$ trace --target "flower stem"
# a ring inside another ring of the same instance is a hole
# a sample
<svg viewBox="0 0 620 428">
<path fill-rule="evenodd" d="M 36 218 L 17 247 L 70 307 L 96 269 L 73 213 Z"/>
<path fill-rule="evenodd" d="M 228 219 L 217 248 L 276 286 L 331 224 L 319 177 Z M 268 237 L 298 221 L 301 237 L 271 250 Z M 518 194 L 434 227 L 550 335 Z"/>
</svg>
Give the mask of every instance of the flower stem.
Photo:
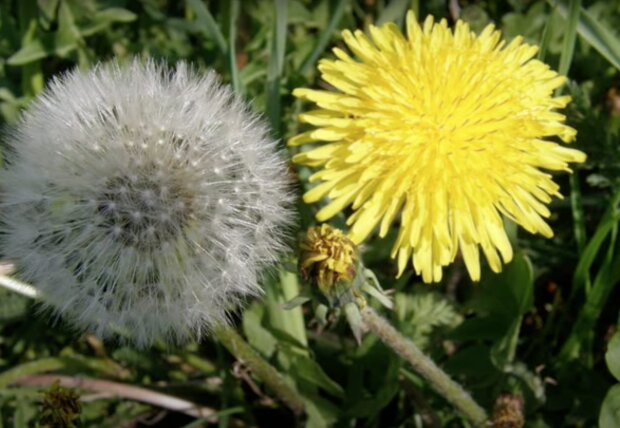
<svg viewBox="0 0 620 428">
<path fill-rule="evenodd" d="M 362 318 L 367 328 L 378 336 L 385 345 L 389 347 L 401 357 L 411 364 L 415 371 L 428 381 L 432 387 L 455 407 L 476 426 L 484 426 L 487 420 L 487 414 L 459 384 L 454 381 L 443 371 L 412 342 L 401 334 L 373 309 L 368 306 L 361 310 Z"/>
<path fill-rule="evenodd" d="M 26 297 L 34 299 L 39 298 L 40 294 L 38 290 L 29 284 L 24 283 L 11 277 L 1 274 L 0 275 L 0 285 L 6 289 Z"/>
<path fill-rule="evenodd" d="M 255 351 L 250 346 L 233 328 L 222 326 L 215 331 L 215 335 L 226 349 L 239 360 L 244 362 L 253 372 L 259 378 L 296 414 L 301 414 L 304 410 L 304 403 L 299 393 L 286 383 L 284 379 L 278 371 L 266 361 Z M 27 297 L 34 298 L 39 298 L 40 294 L 37 289 L 31 285 L 7 276 L 0 274 L 0 286 Z"/>
<path fill-rule="evenodd" d="M 216 410 L 208 407 L 201 406 L 195 403 L 173 396 L 160 392 L 122 383 L 84 377 L 74 377 L 63 375 L 50 374 L 48 375 L 33 375 L 18 379 L 13 383 L 23 386 L 49 386 L 57 382 L 62 386 L 67 388 L 80 389 L 96 392 L 105 393 L 106 395 L 120 397 L 153 405 L 162 408 L 182 413 L 197 418 L 203 418 L 211 422 L 217 422 L 217 414 Z"/>
<path fill-rule="evenodd" d="M 220 327 L 215 331 L 215 335 L 223 346 L 233 355 L 249 367 L 255 375 L 259 378 L 296 414 L 301 414 L 304 410 L 304 403 L 299 393 L 290 386 L 279 372 L 259 355 L 239 334 L 236 330 L 230 327 Z"/>
</svg>

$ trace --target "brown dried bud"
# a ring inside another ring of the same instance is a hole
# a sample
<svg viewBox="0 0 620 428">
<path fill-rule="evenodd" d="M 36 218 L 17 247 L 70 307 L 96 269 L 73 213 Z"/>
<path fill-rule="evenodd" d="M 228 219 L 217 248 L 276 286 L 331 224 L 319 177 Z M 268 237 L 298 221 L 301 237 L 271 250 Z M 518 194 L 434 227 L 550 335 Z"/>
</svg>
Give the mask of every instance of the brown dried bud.
<svg viewBox="0 0 620 428">
<path fill-rule="evenodd" d="M 321 292 L 328 297 L 332 297 L 335 287 L 341 285 L 350 286 L 356 275 L 358 260 L 358 254 L 355 244 L 345 236 L 343 232 L 326 224 L 309 229 L 305 238 L 300 246 L 301 252 L 299 262 L 299 267 L 302 278 L 312 284 L 318 286 Z"/>
<path fill-rule="evenodd" d="M 42 416 L 41 421 L 43 427 L 54 428 L 76 428 L 80 426 L 80 421 L 81 405 L 79 400 L 79 396 L 74 390 L 65 388 L 60 386 L 59 381 L 55 381 L 51 386 L 44 394 L 42 406 Z"/>
<path fill-rule="evenodd" d="M 491 421 L 493 428 L 523 428 L 525 424 L 524 411 L 524 402 L 522 397 L 518 395 L 508 394 L 501 394 L 496 400 Z"/>
</svg>

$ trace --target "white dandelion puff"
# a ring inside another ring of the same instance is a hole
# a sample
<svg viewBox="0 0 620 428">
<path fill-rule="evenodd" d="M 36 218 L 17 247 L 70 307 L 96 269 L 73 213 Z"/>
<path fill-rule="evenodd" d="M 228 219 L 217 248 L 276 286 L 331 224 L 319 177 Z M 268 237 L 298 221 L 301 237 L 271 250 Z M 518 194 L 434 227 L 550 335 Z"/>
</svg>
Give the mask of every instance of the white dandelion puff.
<svg viewBox="0 0 620 428">
<path fill-rule="evenodd" d="M 212 330 L 217 324 L 226 322 L 229 312 L 249 296 L 260 294 L 260 274 L 285 251 L 284 238 L 291 221 L 291 195 L 286 164 L 262 121 L 211 72 L 203 76 L 182 63 L 172 69 L 154 62 L 135 61 L 124 67 L 114 62 L 98 66 L 89 72 L 73 71 L 53 80 L 47 90 L 31 106 L 8 136 L 10 149 L 6 157 L 7 168 L 0 175 L 2 190 L 2 216 L 0 252 L 15 262 L 21 278 L 33 283 L 41 292 L 47 306 L 72 321 L 75 326 L 107 338 L 116 328 L 126 330 L 137 345 L 145 346 L 158 339 L 178 343 Z"/>
</svg>

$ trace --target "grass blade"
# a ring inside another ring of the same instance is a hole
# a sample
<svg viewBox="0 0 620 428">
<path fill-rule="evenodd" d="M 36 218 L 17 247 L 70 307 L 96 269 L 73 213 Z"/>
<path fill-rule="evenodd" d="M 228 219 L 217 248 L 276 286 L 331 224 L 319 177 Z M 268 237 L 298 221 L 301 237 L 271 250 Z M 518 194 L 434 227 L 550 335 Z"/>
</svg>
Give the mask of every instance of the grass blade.
<svg viewBox="0 0 620 428">
<path fill-rule="evenodd" d="M 571 0 L 569 5 L 567 26 L 566 26 L 560 59 L 559 70 L 560 74 L 567 76 L 572 60 L 576 41 L 577 29 L 581 7 L 581 0 Z M 569 177 L 571 191 L 570 196 L 571 209 L 574 223 L 574 234 L 579 254 L 583 253 L 586 243 L 586 234 L 582 200 L 580 191 L 578 174 L 576 171 Z M 588 280 L 587 285 L 590 285 Z"/>
<path fill-rule="evenodd" d="M 620 71 L 620 40 L 616 34 L 609 28 L 601 22 L 596 20 L 588 11 L 582 9 L 580 15 L 577 28 L 578 34 L 594 48 L 616 68 Z M 566 7 L 563 3 L 557 1 L 558 10 L 562 16 L 570 15 L 570 9 Z"/>
<path fill-rule="evenodd" d="M 553 19 L 557 8 L 557 4 L 552 6 L 552 8 L 542 32 L 541 37 L 539 44 L 539 51 L 537 57 L 539 60 L 544 62 L 547 52 L 551 38 L 552 32 Z"/>
<path fill-rule="evenodd" d="M 563 345 L 558 357 L 559 365 L 578 358 L 586 349 L 589 357 L 593 341 L 595 332 L 594 328 L 613 289 L 620 279 L 620 255 L 617 255 L 613 260 L 606 259 L 596 277 L 591 291 L 588 295 L 585 303 L 581 310 L 568 338 Z M 588 365 L 592 365 L 592 361 L 587 361 Z"/>
<path fill-rule="evenodd" d="M 308 73 L 310 69 L 314 66 L 317 60 L 324 51 L 329 43 L 333 33 L 339 23 L 345 8 L 348 4 L 348 0 L 338 0 L 332 13 L 331 14 L 331 18 L 327 26 L 320 35 L 318 41 L 313 50 L 303 63 L 300 69 L 301 73 L 304 74 Z"/>
<path fill-rule="evenodd" d="M 229 35 L 228 44 L 228 58 L 231 75 L 232 85 L 236 93 L 242 94 L 242 86 L 237 65 L 236 56 L 237 25 L 240 12 L 240 0 L 231 0 L 229 7 L 229 28 L 228 37 Z"/>
<path fill-rule="evenodd" d="M 284 59 L 286 47 L 287 15 L 287 0 L 274 0 L 275 15 L 276 19 L 274 25 L 267 75 L 267 85 L 266 89 L 267 93 L 266 110 L 266 114 L 271 126 L 272 131 L 280 139 L 282 126 L 281 113 L 280 82 L 284 64 Z"/>
<path fill-rule="evenodd" d="M 202 0 L 186 0 L 187 5 L 195 14 L 198 22 L 208 36 L 210 36 L 213 40 L 222 54 L 226 55 L 228 50 L 226 40 L 214 18 Z"/>
<path fill-rule="evenodd" d="M 581 0 L 570 0 L 568 12 L 568 21 L 566 26 L 562 49 L 560 58 L 559 73 L 563 75 L 567 75 L 571 64 L 575 45 L 581 6 Z"/>
</svg>

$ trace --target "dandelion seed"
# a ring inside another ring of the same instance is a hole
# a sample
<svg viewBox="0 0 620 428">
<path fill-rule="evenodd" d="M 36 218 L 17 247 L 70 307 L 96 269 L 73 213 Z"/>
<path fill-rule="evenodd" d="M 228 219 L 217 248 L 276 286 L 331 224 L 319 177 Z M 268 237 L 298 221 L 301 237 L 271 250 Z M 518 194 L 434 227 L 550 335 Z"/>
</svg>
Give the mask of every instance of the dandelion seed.
<svg viewBox="0 0 620 428">
<path fill-rule="evenodd" d="M 512 249 L 504 229 L 503 215 L 530 232 L 552 237 L 552 230 L 544 219 L 550 215 L 547 205 L 553 196 L 560 197 L 559 188 L 547 171 L 570 171 L 568 163 L 585 161 L 584 153 L 547 140 L 555 136 L 567 143 L 575 139 L 576 131 L 564 124 L 565 116 L 555 111 L 571 102 L 568 96 L 554 97 L 553 92 L 567 80 L 533 57 L 538 48 L 525 44 L 519 36 L 508 44 L 500 41 L 500 33 L 490 25 L 477 37 L 462 20 L 452 32 L 444 19 L 436 24 L 430 16 L 421 27 L 412 12 L 407 15 L 407 37 L 393 24 L 370 28 L 370 38 L 360 32 L 343 31 L 343 39 L 355 57 L 338 48 L 334 49 L 335 60 L 321 60 L 319 67 L 323 80 L 334 87 L 335 91 L 296 89 L 293 95 L 317 104 L 318 109 L 300 115 L 300 120 L 316 128 L 291 138 L 289 145 L 297 146 L 322 142 L 320 146 L 296 155 L 293 161 L 320 169 L 309 180 L 319 184 L 303 196 L 309 204 L 326 197 L 331 201 L 317 213 L 317 220 L 326 221 L 350 205 L 354 212 L 348 220 L 351 240 L 356 244 L 365 240 L 377 227 L 384 238 L 400 212 L 400 229 L 391 255 L 398 260 L 398 275 L 402 274 L 410 260 L 425 282 L 441 281 L 442 269 L 453 261 L 459 248 L 472 280 L 480 279 L 480 248 L 495 273 L 512 258 Z"/>
<path fill-rule="evenodd" d="M 284 161 L 263 124 L 212 72 L 202 76 L 183 63 L 172 69 L 158 63 L 133 61 L 130 65 L 104 64 L 87 73 L 74 71 L 53 80 L 49 88 L 28 110 L 8 138 L 13 151 L 2 174 L 1 252 L 15 261 L 20 276 L 41 290 L 45 304 L 58 314 L 68 317 L 77 328 L 108 337 L 117 327 L 128 332 L 134 342 L 143 347 L 158 339 L 181 343 L 224 322 L 241 301 L 261 293 L 259 275 L 278 259 L 285 247 L 283 243 L 291 217 L 291 194 Z M 211 201 L 223 201 L 225 211 Z M 259 227 L 269 233 L 254 234 Z"/>
</svg>

